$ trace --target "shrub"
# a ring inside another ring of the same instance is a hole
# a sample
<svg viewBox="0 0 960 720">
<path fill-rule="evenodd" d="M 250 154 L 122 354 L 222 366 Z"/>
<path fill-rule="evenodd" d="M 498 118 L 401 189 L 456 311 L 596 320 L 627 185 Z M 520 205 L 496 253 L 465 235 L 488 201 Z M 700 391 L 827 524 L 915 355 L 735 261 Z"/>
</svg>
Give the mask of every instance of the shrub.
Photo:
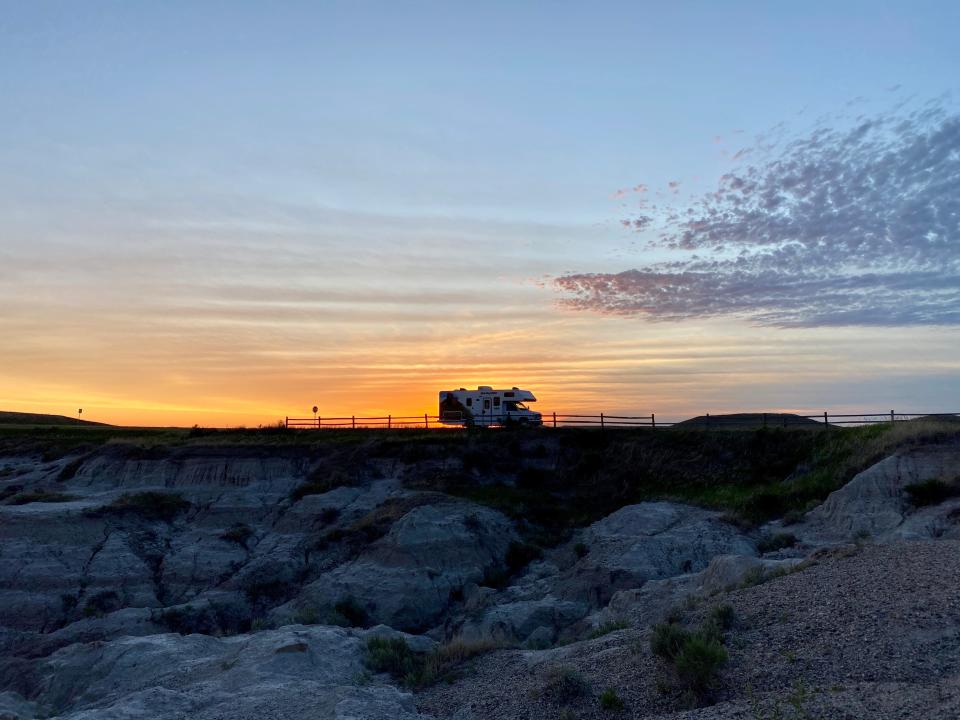
<svg viewBox="0 0 960 720">
<path fill-rule="evenodd" d="M 90 597 L 84 606 L 83 613 L 84 617 L 99 617 L 119 609 L 121 606 L 119 595 L 114 591 L 109 590 L 99 592 Z"/>
<path fill-rule="evenodd" d="M 365 608 L 352 597 L 346 597 L 338 601 L 334 606 L 334 612 L 346 620 L 348 626 L 355 627 L 365 627 L 369 626 L 369 616 Z"/>
<path fill-rule="evenodd" d="M 757 549 L 761 554 L 770 552 L 774 552 L 784 548 L 792 547 L 797 543 L 797 539 L 792 533 L 777 533 L 772 535 L 767 535 L 760 539 L 757 545 Z"/>
<path fill-rule="evenodd" d="M 61 595 L 61 603 L 62 611 L 66 614 L 71 612 L 78 604 L 78 597 L 75 595 L 67 593 Z"/>
<path fill-rule="evenodd" d="M 231 635 L 246 631 L 252 627 L 247 614 L 238 608 L 227 603 L 202 603 L 197 605 L 189 604 L 167 608 L 162 611 L 159 618 L 170 631 L 185 635 L 194 634 L 217 635 Z"/>
<path fill-rule="evenodd" d="M 687 638 L 675 659 L 674 664 L 677 675 L 684 689 L 696 699 L 700 700 L 709 688 L 714 684 L 720 669 L 727 661 L 727 653 L 721 642 L 705 633 L 696 633 Z"/>
<path fill-rule="evenodd" d="M 735 620 L 735 613 L 733 607 L 727 603 L 713 608 L 708 617 L 708 622 L 714 625 L 721 631 L 727 631 L 732 627 Z"/>
<path fill-rule="evenodd" d="M 336 521 L 340 515 L 340 509 L 333 507 L 326 507 L 320 512 L 319 517 L 324 524 L 330 524 Z"/>
<path fill-rule="evenodd" d="M 601 708 L 607 711 L 619 711 L 624 709 L 624 703 L 613 688 L 606 688 L 601 694 L 599 699 Z"/>
<path fill-rule="evenodd" d="M 74 477 L 86 459 L 86 456 L 82 456 L 65 464 L 58 474 L 57 481 L 62 482 L 68 481 Z"/>
<path fill-rule="evenodd" d="M 662 659 L 673 672 L 678 686 L 691 705 L 701 702 L 705 694 L 715 683 L 720 669 L 728 659 L 723 643 L 723 631 L 731 626 L 734 618 L 731 606 L 724 605 L 714 609 L 696 632 L 690 632 L 676 624 L 664 623 L 655 626 L 651 639 L 651 651 Z"/>
<path fill-rule="evenodd" d="M 243 589 L 249 601 L 255 604 L 274 604 L 286 600 L 296 590 L 296 586 L 291 581 L 277 578 L 268 580 L 257 580 L 247 583 Z"/>
<path fill-rule="evenodd" d="M 534 545 L 527 543 L 512 542 L 509 547 L 505 559 L 506 564 L 511 573 L 515 573 L 527 566 L 529 563 L 542 557 L 542 550 Z"/>
<path fill-rule="evenodd" d="M 248 526 L 244 524 L 236 524 L 222 534 L 221 539 L 229 542 L 233 542 L 246 548 L 248 539 L 253 535 L 253 530 Z"/>
<path fill-rule="evenodd" d="M 331 468 L 326 465 L 321 465 L 313 470 L 302 484 L 292 491 L 290 497 L 295 502 L 308 495 L 325 493 L 339 486 L 350 485 L 354 484 L 354 479 L 341 469 Z"/>
<path fill-rule="evenodd" d="M 510 576 L 508 572 L 503 568 L 498 566 L 491 566 L 486 569 L 480 583 L 483 586 L 497 589 L 501 589 L 507 586 Z"/>
<path fill-rule="evenodd" d="M 652 652 L 656 656 L 669 663 L 673 662 L 689 636 L 689 632 L 676 623 L 660 623 L 654 627 L 650 642 Z"/>
<path fill-rule="evenodd" d="M 190 502 L 184 499 L 178 494 L 152 491 L 124 495 L 114 500 L 111 504 L 86 512 L 91 517 L 119 516 L 134 515 L 146 520 L 170 522 L 180 513 L 192 507 Z"/>
<path fill-rule="evenodd" d="M 547 671 L 541 687 L 537 692 L 537 696 L 554 703 L 562 705 L 568 704 L 582 697 L 589 695 L 592 691 L 590 684 L 580 673 L 570 666 L 560 665 L 550 667 Z"/>
<path fill-rule="evenodd" d="M 905 489 L 912 504 L 917 507 L 935 505 L 960 494 L 960 487 L 940 480 L 933 479 L 922 482 L 907 485 Z"/>
<path fill-rule="evenodd" d="M 573 551 L 578 559 L 581 559 L 586 556 L 589 552 L 589 548 L 585 543 L 581 542 L 577 542 L 573 547 Z"/>
</svg>

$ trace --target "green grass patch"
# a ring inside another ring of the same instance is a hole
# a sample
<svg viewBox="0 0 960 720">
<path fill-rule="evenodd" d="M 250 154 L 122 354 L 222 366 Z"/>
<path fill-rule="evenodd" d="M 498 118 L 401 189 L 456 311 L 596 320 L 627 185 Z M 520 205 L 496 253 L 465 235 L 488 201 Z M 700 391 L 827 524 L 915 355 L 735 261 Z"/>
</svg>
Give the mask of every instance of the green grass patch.
<svg viewBox="0 0 960 720">
<path fill-rule="evenodd" d="M 476 656 L 501 647 L 499 644 L 486 641 L 470 642 L 458 637 L 440 645 L 428 653 L 419 653 L 412 650 L 403 637 L 370 637 L 367 643 L 364 662 L 369 671 L 388 673 L 393 679 L 409 689 L 420 689 L 442 680 L 450 680 L 455 677 L 459 667 L 468 660 Z"/>
<path fill-rule="evenodd" d="M 601 694 L 599 698 L 599 702 L 601 709 L 610 712 L 617 712 L 621 711 L 625 708 L 625 704 L 613 688 L 606 688 Z"/>
<path fill-rule="evenodd" d="M 701 704 L 709 693 L 718 683 L 720 671 L 728 659 L 727 651 L 724 646 L 724 633 L 732 627 L 735 619 L 732 606 L 722 605 L 713 609 L 696 630 L 691 631 L 676 623 L 661 623 L 655 626 L 651 635 L 650 646 L 652 653 L 662 661 L 671 674 L 675 685 L 685 703 L 692 706 Z"/>
</svg>

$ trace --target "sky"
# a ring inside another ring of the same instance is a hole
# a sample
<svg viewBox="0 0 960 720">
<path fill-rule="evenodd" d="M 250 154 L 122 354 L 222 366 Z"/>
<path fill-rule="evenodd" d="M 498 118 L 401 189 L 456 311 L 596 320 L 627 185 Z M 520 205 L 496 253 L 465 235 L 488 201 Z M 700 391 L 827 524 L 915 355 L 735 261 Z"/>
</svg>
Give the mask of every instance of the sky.
<svg viewBox="0 0 960 720">
<path fill-rule="evenodd" d="M 253 426 L 292 416 L 410 414 L 435 413 L 439 390 L 484 384 L 530 388 L 546 412 L 653 412 L 664 418 L 735 411 L 960 412 L 960 45 L 960 5 L 950 2 L 487 2 L 0 2 L 0 409 L 63 414 L 123 424 Z"/>
</svg>

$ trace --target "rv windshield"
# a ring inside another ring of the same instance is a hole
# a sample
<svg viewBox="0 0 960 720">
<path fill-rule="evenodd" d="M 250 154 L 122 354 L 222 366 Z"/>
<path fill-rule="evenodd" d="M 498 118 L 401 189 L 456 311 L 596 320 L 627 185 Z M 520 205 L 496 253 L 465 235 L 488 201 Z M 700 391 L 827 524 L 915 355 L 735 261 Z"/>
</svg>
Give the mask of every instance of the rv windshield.
<svg viewBox="0 0 960 720">
<path fill-rule="evenodd" d="M 505 409 L 508 411 L 518 411 L 516 410 L 527 411 L 528 409 L 524 403 L 516 401 L 506 401 L 505 404 Z"/>
</svg>

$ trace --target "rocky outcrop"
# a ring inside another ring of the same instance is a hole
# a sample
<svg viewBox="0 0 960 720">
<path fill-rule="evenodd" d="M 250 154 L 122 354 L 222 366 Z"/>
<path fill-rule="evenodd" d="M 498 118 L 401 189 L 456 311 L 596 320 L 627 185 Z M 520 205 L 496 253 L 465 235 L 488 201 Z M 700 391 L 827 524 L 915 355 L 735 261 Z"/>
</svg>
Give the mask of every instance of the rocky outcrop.
<svg viewBox="0 0 960 720">
<path fill-rule="evenodd" d="M 550 554 L 543 562 L 533 563 L 525 574 L 503 591 L 474 603 L 484 608 L 468 613 L 459 631 L 467 636 L 525 642 L 535 630 L 539 638 L 556 637 L 565 629 L 575 625 L 589 614 L 603 609 L 619 590 L 634 590 L 666 578 L 687 577 L 706 568 L 712 559 L 720 555 L 755 556 L 755 544 L 735 527 L 724 521 L 719 513 L 668 502 L 648 502 L 625 507 L 584 529 L 571 541 Z"/>
<path fill-rule="evenodd" d="M 943 537 L 960 537 L 960 497 L 926 507 L 916 507 L 907 491 L 909 486 L 928 481 L 955 482 L 960 475 L 960 445 L 937 445 L 919 447 L 898 452 L 855 476 L 852 480 L 829 496 L 824 503 L 808 513 L 804 523 L 791 531 L 814 545 L 849 541 L 859 536 L 877 540 Z"/>
<path fill-rule="evenodd" d="M 194 635 L 163 634 L 73 645 L 51 655 L 39 667 L 41 679 L 34 693 L 41 711 L 66 720 L 148 717 L 160 720 L 189 717 L 201 720 L 208 718 L 321 718 L 376 717 L 417 718 L 411 696 L 375 680 L 367 687 L 357 687 L 357 680 L 365 671 L 361 656 L 366 634 L 341 628 L 293 626 L 228 638 Z"/>
<path fill-rule="evenodd" d="M 723 555 L 713 558 L 707 568 L 697 573 L 686 574 L 647 582 L 640 587 L 616 592 L 608 604 L 595 618 L 595 626 L 626 623 L 638 627 L 645 627 L 665 620 L 672 613 L 692 600 L 702 600 L 722 591 L 733 589 L 750 578 L 759 581 L 764 578 L 787 572 L 804 562 L 799 558 L 783 559 L 770 559 L 740 555 Z"/>
<path fill-rule="evenodd" d="M 487 570 L 501 563 L 510 544 L 517 538 L 509 520 L 499 512 L 465 503 L 444 503 L 416 507 L 394 523 L 387 534 L 374 542 L 355 559 L 325 573 L 304 588 L 295 601 L 274 611 L 273 617 L 279 622 L 306 608 L 325 609 L 343 601 L 357 602 L 375 621 L 403 629 L 423 629 L 436 622 L 451 601 L 451 595 L 460 593 L 466 584 L 480 582 Z"/>
</svg>

